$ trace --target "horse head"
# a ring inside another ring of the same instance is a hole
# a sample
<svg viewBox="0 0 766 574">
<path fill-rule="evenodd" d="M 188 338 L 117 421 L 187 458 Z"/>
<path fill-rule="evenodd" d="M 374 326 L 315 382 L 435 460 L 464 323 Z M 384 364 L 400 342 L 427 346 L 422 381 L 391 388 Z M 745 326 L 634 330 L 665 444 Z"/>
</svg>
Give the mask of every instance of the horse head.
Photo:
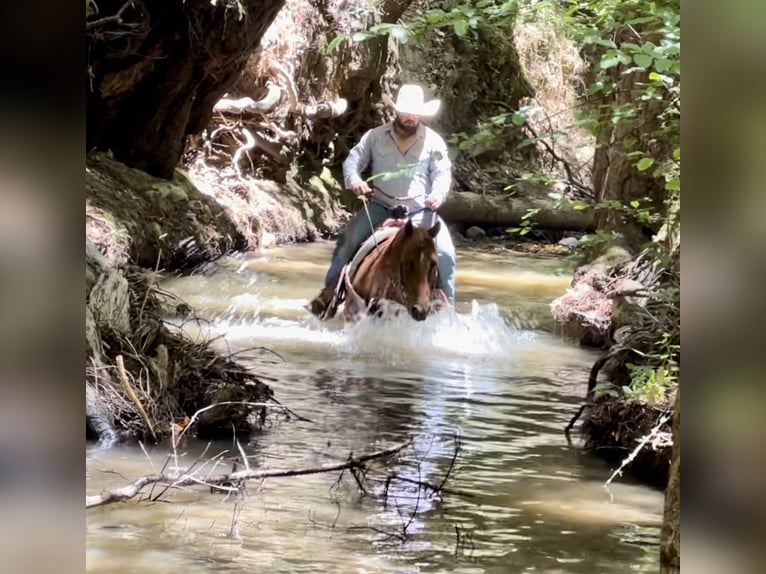
<svg viewBox="0 0 766 574">
<path fill-rule="evenodd" d="M 438 221 L 432 228 L 428 229 L 414 226 L 409 219 L 394 238 L 390 252 L 391 262 L 398 265 L 399 286 L 398 293 L 412 318 L 418 321 L 424 320 L 430 311 L 432 290 L 438 285 L 437 254 L 435 243 L 435 238 L 439 232 L 441 223 Z"/>
</svg>

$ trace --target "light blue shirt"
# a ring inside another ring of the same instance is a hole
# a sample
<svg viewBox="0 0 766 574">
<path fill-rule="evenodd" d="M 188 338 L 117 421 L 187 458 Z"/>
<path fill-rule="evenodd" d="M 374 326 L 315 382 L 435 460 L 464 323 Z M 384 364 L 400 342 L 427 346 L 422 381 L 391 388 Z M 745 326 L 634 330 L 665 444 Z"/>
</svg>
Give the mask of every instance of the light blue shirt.
<svg viewBox="0 0 766 574">
<path fill-rule="evenodd" d="M 445 142 L 435 131 L 421 123 L 414 138 L 403 153 L 398 147 L 392 122 L 367 131 L 343 163 L 344 183 L 347 188 L 362 180 L 361 174 L 367 167 L 371 168 L 372 180 L 367 182 L 373 189 L 373 199 L 389 207 L 399 204 L 406 205 L 411 213 L 421 211 L 425 206 L 425 197 L 429 194 L 439 198 L 443 202 L 449 193 L 452 181 L 451 170 L 452 165 Z"/>
</svg>

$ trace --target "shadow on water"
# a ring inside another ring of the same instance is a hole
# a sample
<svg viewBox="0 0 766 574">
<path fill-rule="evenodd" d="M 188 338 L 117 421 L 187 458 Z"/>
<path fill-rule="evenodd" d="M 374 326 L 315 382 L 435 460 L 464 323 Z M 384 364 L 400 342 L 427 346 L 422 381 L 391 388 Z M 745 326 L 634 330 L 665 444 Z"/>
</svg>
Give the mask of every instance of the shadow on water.
<svg viewBox="0 0 766 574">
<path fill-rule="evenodd" d="M 320 280 L 326 251 L 297 246 L 263 258 L 250 256 L 228 259 L 211 274 L 170 280 L 165 286 L 199 309 L 206 320 L 182 326 L 192 336 L 224 335 L 219 343 L 255 366 L 262 358 L 252 347 L 267 346 L 285 359 L 267 367 L 278 400 L 312 421 L 276 421 L 247 446 L 254 465 L 266 468 L 297 468 L 345 460 L 349 453 L 369 452 L 415 437 L 415 448 L 402 457 L 394 471 L 406 480 L 392 483 L 386 507 L 369 498 L 360 498 L 349 476 L 337 486 L 337 474 L 268 481 L 250 486 L 250 497 L 237 516 L 238 538 L 229 536 L 235 502 L 202 489 L 174 494 L 173 504 L 129 505 L 100 509 L 88 514 L 88 569 L 100 572 L 232 571 L 347 572 L 656 572 L 662 493 L 618 481 L 608 491 L 602 486 L 612 469 L 568 446 L 562 430 L 581 399 L 594 355 L 545 332 L 514 328 L 508 316 L 521 299 L 538 306 L 558 295 L 566 283 L 546 268 L 523 269 L 523 260 L 514 260 L 515 270 L 500 269 L 492 257 L 473 259 L 469 270 L 482 280 L 465 286 L 472 299 L 461 302 L 456 311 L 417 324 L 403 317 L 382 325 L 367 321 L 345 331 L 339 323 L 320 324 L 302 308 Z M 88 453 L 88 492 L 96 491 L 151 471 L 151 466 L 140 449 L 122 448 L 113 451 Z M 443 499 L 427 498 L 412 487 L 412 481 L 440 482 L 453 460 L 456 436 L 461 448 Z M 234 447 L 226 442 L 208 446 L 189 439 L 183 455 L 192 459 L 208 447 L 207 457 Z M 162 466 L 168 451 L 162 444 L 148 451 L 154 467 Z M 504 293 L 523 282 L 503 283 L 503 277 L 526 277 L 521 295 Z M 406 542 L 384 533 L 398 531 L 408 522 Z M 537 293 L 530 277 L 541 276 Z"/>
</svg>

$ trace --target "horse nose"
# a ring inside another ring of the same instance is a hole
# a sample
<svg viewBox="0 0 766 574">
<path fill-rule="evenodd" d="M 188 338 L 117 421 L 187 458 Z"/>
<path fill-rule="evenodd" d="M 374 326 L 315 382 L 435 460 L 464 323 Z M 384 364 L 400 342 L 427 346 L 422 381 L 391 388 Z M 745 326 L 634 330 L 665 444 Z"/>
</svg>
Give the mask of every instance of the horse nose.
<svg viewBox="0 0 766 574">
<path fill-rule="evenodd" d="M 418 321 L 422 321 L 426 319 L 428 313 L 426 309 L 419 305 L 415 305 L 411 307 L 410 312 L 412 318 Z"/>
</svg>

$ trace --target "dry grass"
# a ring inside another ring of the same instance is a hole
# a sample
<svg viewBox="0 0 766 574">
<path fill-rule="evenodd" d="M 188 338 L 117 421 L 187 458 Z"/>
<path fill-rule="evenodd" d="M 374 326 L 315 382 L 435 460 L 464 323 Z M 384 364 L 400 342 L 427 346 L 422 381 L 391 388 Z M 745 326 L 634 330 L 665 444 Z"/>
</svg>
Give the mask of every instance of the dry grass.
<svg viewBox="0 0 766 574">
<path fill-rule="evenodd" d="M 536 91 L 536 96 L 523 103 L 535 109 L 528 117 L 529 123 L 539 135 L 559 132 L 563 135 L 558 139 L 549 141 L 558 154 L 575 166 L 582 177 L 586 175 L 585 168 L 593 159 L 595 139 L 585 130 L 576 126 L 576 111 L 580 102 L 580 97 L 585 88 L 583 77 L 587 70 L 587 64 L 580 54 L 579 48 L 568 35 L 554 7 L 534 5 L 526 8 L 522 6 L 514 28 L 514 39 L 522 67 Z"/>
<path fill-rule="evenodd" d="M 585 344 L 600 346 L 609 339 L 613 304 L 606 294 L 597 290 L 589 282 L 582 282 L 577 284 L 551 303 L 551 311 L 555 321 L 559 324 L 567 335 L 577 339 Z"/>
<path fill-rule="evenodd" d="M 272 181 L 237 175 L 232 167 L 216 167 L 207 164 L 201 153 L 187 165 L 189 177 L 196 187 L 203 193 L 212 197 L 223 207 L 245 235 L 248 249 L 265 246 L 268 242 L 263 240 L 270 233 L 278 243 L 287 243 L 309 239 L 304 216 L 296 207 L 286 200 L 279 185 Z"/>
<path fill-rule="evenodd" d="M 104 210 L 93 205 L 86 198 L 86 235 L 112 265 L 119 265 L 128 262 L 130 248 L 130 236 L 125 228 L 117 225 Z"/>
</svg>

